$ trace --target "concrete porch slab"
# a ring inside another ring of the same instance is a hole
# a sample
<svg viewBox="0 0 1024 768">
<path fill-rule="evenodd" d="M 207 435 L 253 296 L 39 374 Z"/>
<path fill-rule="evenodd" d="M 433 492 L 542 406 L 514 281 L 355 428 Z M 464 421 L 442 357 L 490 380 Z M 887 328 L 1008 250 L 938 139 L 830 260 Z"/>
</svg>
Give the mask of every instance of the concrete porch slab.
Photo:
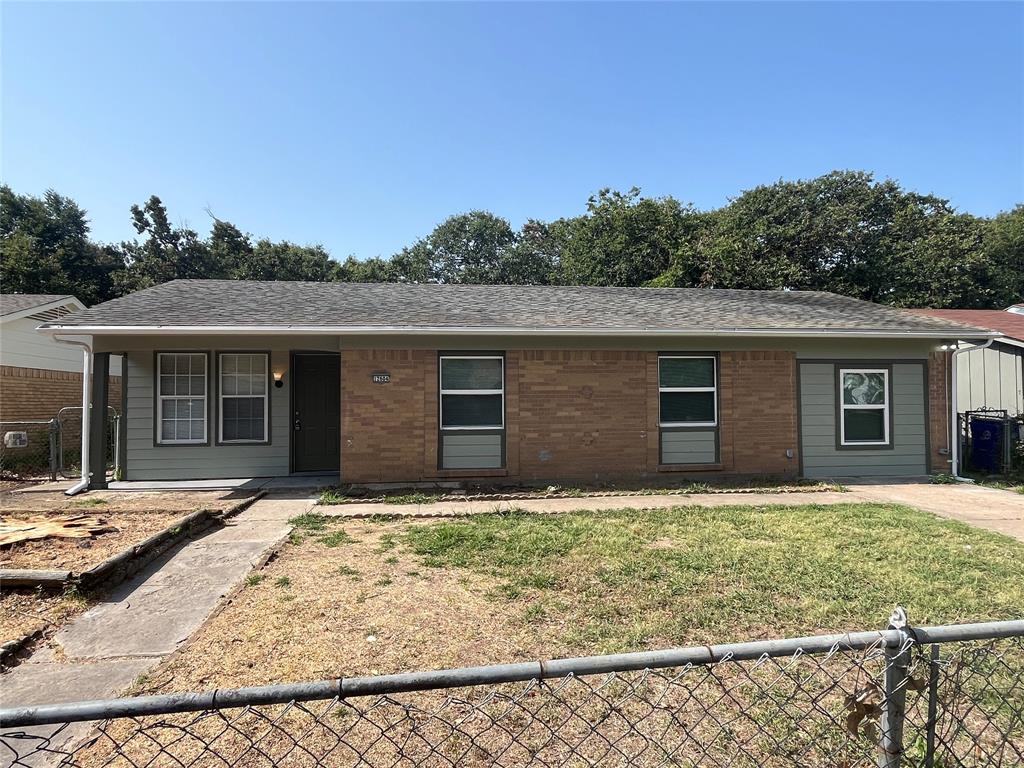
<svg viewBox="0 0 1024 768">
<path fill-rule="evenodd" d="M 337 473 L 310 475 L 295 475 L 276 477 L 239 478 L 225 479 L 156 481 L 113 481 L 108 484 L 108 489 L 115 491 L 200 491 L 223 490 L 292 490 L 313 489 L 338 485 L 341 476 Z"/>
</svg>

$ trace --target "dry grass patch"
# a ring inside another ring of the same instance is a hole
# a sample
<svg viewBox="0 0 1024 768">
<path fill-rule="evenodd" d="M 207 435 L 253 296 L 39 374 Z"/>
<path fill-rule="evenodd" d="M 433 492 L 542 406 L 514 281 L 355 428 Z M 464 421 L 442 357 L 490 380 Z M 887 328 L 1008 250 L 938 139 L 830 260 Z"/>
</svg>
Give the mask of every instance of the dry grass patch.
<svg viewBox="0 0 1024 768">
<path fill-rule="evenodd" d="M 63 594 L 48 594 L 34 591 L 24 592 L 6 590 L 0 598 L 0 643 L 17 640 L 37 631 L 45 631 L 53 627 L 57 627 L 86 610 L 92 604 L 87 598 L 74 592 Z"/>
<path fill-rule="evenodd" d="M 244 587 L 223 610 L 209 621 L 192 642 L 151 677 L 138 691 L 201 689 L 414 670 L 424 668 L 472 665 L 533 656 L 539 651 L 531 632 L 490 597 L 498 582 L 474 574 L 424 567 L 420 558 L 399 543 L 409 526 L 405 523 L 379 523 L 309 515 L 298 518 L 295 533 L 276 559 L 248 578 Z"/>
</svg>

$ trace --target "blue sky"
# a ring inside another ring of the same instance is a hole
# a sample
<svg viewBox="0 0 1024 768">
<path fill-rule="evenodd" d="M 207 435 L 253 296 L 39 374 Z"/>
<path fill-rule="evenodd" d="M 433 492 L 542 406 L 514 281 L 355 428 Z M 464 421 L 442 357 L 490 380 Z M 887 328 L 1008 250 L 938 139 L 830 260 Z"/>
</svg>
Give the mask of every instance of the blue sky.
<svg viewBox="0 0 1024 768">
<path fill-rule="evenodd" d="M 548 219 L 581 213 L 589 195 L 602 187 L 640 187 L 649 195 L 671 195 L 704 208 L 719 206 L 743 189 L 782 178 L 811 177 L 839 167 L 862 169 L 950 199 L 960 209 L 987 216 L 1024 200 L 1024 3 L 416 4 L 267 3 L 75 4 L 5 2 L 2 6 L 2 178 L 18 192 L 38 194 L 50 186 L 88 208 L 96 239 L 115 241 L 132 236 L 128 206 L 158 193 L 175 220 L 208 232 L 206 209 L 254 234 L 328 246 L 335 257 L 387 255 L 412 242 L 450 214 L 482 207 L 518 225 L 529 217 Z"/>
</svg>

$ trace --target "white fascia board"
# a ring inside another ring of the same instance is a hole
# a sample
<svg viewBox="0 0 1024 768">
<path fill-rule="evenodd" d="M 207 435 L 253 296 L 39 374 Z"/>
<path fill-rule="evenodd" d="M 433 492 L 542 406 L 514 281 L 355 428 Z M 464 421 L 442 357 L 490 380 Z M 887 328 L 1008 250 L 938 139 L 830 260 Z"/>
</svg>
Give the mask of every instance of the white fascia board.
<svg viewBox="0 0 1024 768">
<path fill-rule="evenodd" d="M 573 329 L 567 328 L 473 327 L 331 326 L 62 326 L 50 323 L 38 329 L 45 333 L 100 335 L 169 335 L 202 336 L 240 333 L 254 335 L 337 335 L 351 336 L 440 335 L 491 336 L 497 335 L 591 337 L 616 336 L 636 337 L 655 336 L 674 337 L 745 336 L 783 338 L 826 338 L 831 337 L 893 339 L 977 339 L 998 338 L 1000 333 L 980 331 L 975 334 L 965 334 L 961 328 L 947 331 L 910 331 L 831 329 L 754 329 L 732 328 L 686 329 L 604 328 Z"/>
</svg>

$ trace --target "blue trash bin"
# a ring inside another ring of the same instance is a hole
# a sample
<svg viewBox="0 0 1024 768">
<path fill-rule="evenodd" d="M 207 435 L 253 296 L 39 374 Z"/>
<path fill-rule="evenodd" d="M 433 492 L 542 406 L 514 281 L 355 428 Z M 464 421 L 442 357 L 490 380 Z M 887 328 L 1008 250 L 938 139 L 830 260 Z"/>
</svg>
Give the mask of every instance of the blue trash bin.
<svg viewBox="0 0 1024 768">
<path fill-rule="evenodd" d="M 970 419 L 971 443 L 971 464 L 973 469 L 990 474 L 998 474 L 1004 471 L 1002 467 L 1005 423 L 1002 419 L 972 415 Z"/>
</svg>

